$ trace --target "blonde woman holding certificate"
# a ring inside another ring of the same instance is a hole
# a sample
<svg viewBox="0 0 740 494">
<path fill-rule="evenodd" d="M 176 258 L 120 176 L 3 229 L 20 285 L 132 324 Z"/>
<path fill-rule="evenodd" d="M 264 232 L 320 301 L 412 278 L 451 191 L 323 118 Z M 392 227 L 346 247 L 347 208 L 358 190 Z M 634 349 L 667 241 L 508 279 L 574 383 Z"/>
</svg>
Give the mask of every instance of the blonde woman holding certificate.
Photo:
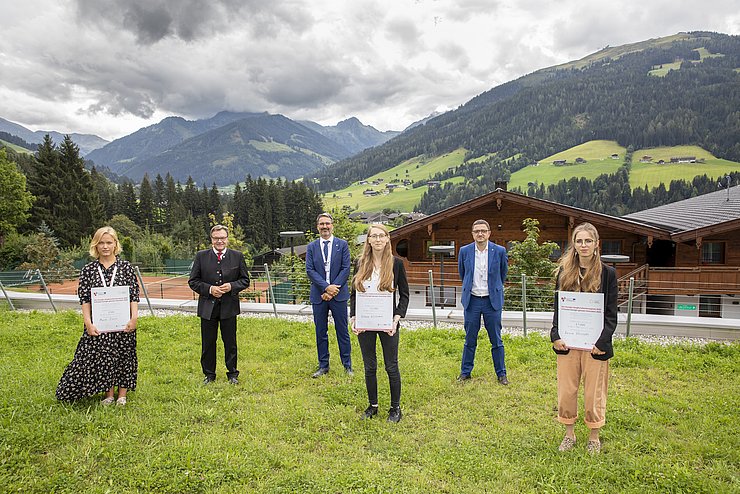
<svg viewBox="0 0 740 494">
<path fill-rule="evenodd" d="M 133 267 L 128 261 L 122 260 L 117 256 L 122 250 L 115 231 L 110 225 L 97 230 L 91 241 L 89 254 L 97 259 L 83 267 L 80 274 L 78 291 L 84 322 L 84 329 L 72 361 L 66 368 L 57 387 L 56 398 L 62 401 L 73 401 L 100 393 L 104 393 L 101 403 L 105 405 L 126 405 L 128 391 L 136 388 L 137 376 L 136 329 L 138 313 L 139 287 Z M 120 331 L 108 331 L 94 319 L 92 305 L 93 294 L 96 290 L 114 287 L 127 287 L 130 317 Z M 118 398 L 114 397 L 116 385 L 118 389 Z"/>
<path fill-rule="evenodd" d="M 586 450 L 591 453 L 599 453 L 601 448 L 599 433 L 605 422 L 605 417 L 609 367 L 608 361 L 613 355 L 612 337 L 617 324 L 617 279 L 615 269 L 602 263 L 599 254 L 599 235 L 595 227 L 587 222 L 577 226 L 573 231 L 570 244 L 558 263 L 553 323 L 551 333 L 553 349 L 557 355 L 558 421 L 565 425 L 565 435 L 559 447 L 559 451 L 568 451 L 576 445 L 575 425 L 578 415 L 578 395 L 581 379 L 584 383 L 585 422 L 590 432 Z M 566 295 L 560 296 L 561 292 L 603 293 L 603 328 L 590 349 L 569 348 L 565 341 L 567 328 L 558 326 L 563 322 L 559 316 L 559 303 Z"/>
<path fill-rule="evenodd" d="M 388 422 L 400 422 L 402 415 L 400 406 L 401 380 L 398 363 L 399 331 L 399 319 L 405 316 L 409 301 L 409 288 L 403 261 L 392 255 L 388 230 L 384 225 L 374 224 L 369 227 L 362 254 L 358 260 L 350 298 L 350 312 L 352 332 L 357 335 L 363 359 L 369 404 L 363 415 L 363 419 L 370 419 L 378 414 L 377 371 L 376 340 L 380 339 L 386 371 L 389 377 L 391 406 L 389 411 Z M 389 314 L 368 314 L 362 313 L 384 305 L 376 301 L 382 297 L 371 297 L 387 293 L 392 296 L 392 302 L 387 309 Z M 377 300 L 366 304 L 363 300 L 366 295 Z M 361 321 L 372 321 L 372 324 L 361 324 Z M 388 323 L 384 323 L 386 316 Z"/>
</svg>

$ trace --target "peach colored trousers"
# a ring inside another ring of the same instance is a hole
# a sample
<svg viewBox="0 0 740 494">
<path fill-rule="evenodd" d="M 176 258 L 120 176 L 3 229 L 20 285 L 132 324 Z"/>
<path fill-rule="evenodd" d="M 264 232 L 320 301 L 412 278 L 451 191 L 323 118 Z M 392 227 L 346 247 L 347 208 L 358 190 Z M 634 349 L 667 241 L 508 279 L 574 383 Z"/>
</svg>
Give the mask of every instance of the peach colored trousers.
<svg viewBox="0 0 740 494">
<path fill-rule="evenodd" d="M 599 429 L 605 424 L 605 416 L 607 396 L 609 361 L 604 361 L 593 359 L 589 351 L 571 349 L 567 355 L 557 355 L 558 411 L 558 421 L 563 424 L 570 425 L 575 423 L 578 417 L 578 395 L 581 379 L 584 383 L 584 401 L 585 413 L 584 422 L 589 429 Z"/>
</svg>

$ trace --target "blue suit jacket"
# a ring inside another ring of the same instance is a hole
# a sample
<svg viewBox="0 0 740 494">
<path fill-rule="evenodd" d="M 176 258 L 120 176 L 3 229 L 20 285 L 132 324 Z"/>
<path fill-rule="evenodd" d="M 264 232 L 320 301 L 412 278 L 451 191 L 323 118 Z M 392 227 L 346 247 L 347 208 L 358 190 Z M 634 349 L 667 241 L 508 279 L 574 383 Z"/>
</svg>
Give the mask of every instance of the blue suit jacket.
<svg viewBox="0 0 740 494">
<path fill-rule="evenodd" d="M 502 310 L 504 299 L 503 283 L 506 278 L 508 270 L 508 258 L 506 249 L 492 242 L 488 241 L 488 284 L 489 298 L 493 308 L 496 310 Z M 458 259 L 458 265 L 459 275 L 462 281 L 462 306 L 467 309 L 470 300 L 473 284 L 473 280 L 475 265 L 475 252 L 476 244 L 474 242 L 462 247 L 459 252 Z"/>
<path fill-rule="evenodd" d="M 308 244 L 306 254 L 306 273 L 311 282 L 310 293 L 310 303 L 319 304 L 323 302 L 321 296 L 329 284 L 340 285 L 340 291 L 334 299 L 341 302 L 349 300 L 350 295 L 347 283 L 350 272 L 350 255 L 348 242 L 335 236 L 332 245 L 330 276 L 331 283 L 326 282 L 322 250 L 321 237 Z"/>
</svg>

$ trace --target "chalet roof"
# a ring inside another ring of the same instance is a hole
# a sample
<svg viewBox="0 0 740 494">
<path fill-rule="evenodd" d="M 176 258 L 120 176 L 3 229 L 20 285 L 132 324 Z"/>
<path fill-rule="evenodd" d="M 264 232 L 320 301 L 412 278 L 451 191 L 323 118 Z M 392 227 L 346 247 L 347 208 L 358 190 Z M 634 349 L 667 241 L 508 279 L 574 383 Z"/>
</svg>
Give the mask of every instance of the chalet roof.
<svg viewBox="0 0 740 494">
<path fill-rule="evenodd" d="M 615 229 L 668 240 L 671 234 L 663 228 L 626 217 L 617 217 L 582 209 L 499 189 L 492 192 L 464 202 L 398 228 L 391 232 L 392 237 L 403 236 L 444 220 L 454 217 L 461 213 L 492 203 L 504 200 L 546 211 L 554 212 L 566 216 L 572 216 L 595 223 L 606 225 Z"/>
<path fill-rule="evenodd" d="M 626 215 L 623 218 L 655 226 L 670 232 L 672 239 L 679 241 L 712 233 L 718 233 L 736 228 L 740 221 L 740 185 L 728 189 L 724 189 L 665 205 Z"/>
</svg>

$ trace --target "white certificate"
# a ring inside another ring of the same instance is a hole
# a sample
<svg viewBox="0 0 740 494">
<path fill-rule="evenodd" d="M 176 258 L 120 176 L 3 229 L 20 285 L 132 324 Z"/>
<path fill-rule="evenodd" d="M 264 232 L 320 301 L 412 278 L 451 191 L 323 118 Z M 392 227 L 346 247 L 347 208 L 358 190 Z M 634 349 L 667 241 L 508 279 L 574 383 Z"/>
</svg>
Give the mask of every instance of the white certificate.
<svg viewBox="0 0 740 494">
<path fill-rule="evenodd" d="M 376 288 L 377 281 L 369 281 L 365 283 L 365 292 L 356 291 L 355 308 L 355 327 L 367 331 L 387 331 L 393 329 L 393 293 L 385 291 L 378 292 Z"/>
<path fill-rule="evenodd" d="M 601 334 L 604 323 L 604 293 L 598 293 L 558 291 L 558 325 L 560 338 L 564 341 L 568 348 L 591 350 Z"/>
<path fill-rule="evenodd" d="M 98 330 L 102 332 L 123 331 L 126 325 L 131 318 L 130 309 L 129 286 L 113 286 L 111 287 L 95 287 L 91 289 L 92 321 Z"/>
</svg>

